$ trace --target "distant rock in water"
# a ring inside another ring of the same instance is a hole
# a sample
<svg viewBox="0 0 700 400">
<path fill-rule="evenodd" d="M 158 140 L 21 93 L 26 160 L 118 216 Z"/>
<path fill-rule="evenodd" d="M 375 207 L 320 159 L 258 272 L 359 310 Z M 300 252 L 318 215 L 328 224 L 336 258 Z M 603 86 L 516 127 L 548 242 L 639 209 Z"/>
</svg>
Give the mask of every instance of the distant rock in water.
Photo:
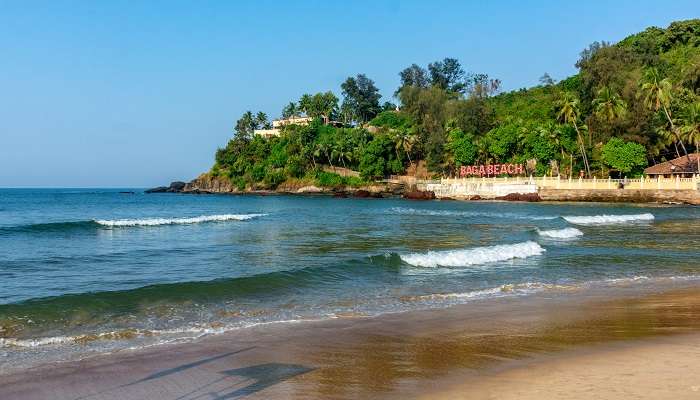
<svg viewBox="0 0 700 400">
<path fill-rule="evenodd" d="M 406 199 L 419 200 L 432 200 L 436 198 L 435 193 L 432 191 L 426 191 L 414 190 L 416 191 L 411 191 L 404 193 L 403 197 Z"/>
<path fill-rule="evenodd" d="M 177 193 L 182 192 L 186 185 L 186 182 L 176 181 L 170 184 L 170 186 L 162 186 L 145 190 L 145 193 Z"/>
<path fill-rule="evenodd" d="M 538 202 L 542 200 L 537 193 L 511 193 L 504 196 L 496 197 L 495 200 L 515 201 Z"/>
</svg>

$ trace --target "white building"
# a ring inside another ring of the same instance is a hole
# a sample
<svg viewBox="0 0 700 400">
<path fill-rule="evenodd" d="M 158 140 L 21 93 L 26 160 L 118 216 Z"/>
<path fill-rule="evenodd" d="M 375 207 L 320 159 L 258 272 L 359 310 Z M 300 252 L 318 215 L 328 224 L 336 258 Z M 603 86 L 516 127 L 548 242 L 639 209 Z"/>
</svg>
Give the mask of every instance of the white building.
<svg viewBox="0 0 700 400">
<path fill-rule="evenodd" d="M 295 116 L 289 118 L 273 120 L 272 123 L 273 129 L 260 129 L 254 131 L 254 135 L 260 136 L 264 138 L 279 137 L 281 133 L 281 129 L 285 126 L 292 125 L 307 125 L 314 119 L 310 117 L 293 117 Z"/>
</svg>

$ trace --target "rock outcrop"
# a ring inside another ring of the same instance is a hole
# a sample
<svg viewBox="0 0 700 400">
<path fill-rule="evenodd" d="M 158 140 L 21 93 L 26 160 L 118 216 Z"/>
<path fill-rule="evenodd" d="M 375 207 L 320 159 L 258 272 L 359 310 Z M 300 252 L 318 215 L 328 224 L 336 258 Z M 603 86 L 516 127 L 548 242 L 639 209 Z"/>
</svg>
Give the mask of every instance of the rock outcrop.
<svg viewBox="0 0 700 400">
<path fill-rule="evenodd" d="M 536 193 L 511 193 L 504 196 L 500 196 L 495 198 L 497 200 L 514 201 L 537 202 L 541 200 L 540 196 Z"/>
<path fill-rule="evenodd" d="M 404 193 L 403 197 L 406 199 L 419 200 L 433 200 L 437 197 L 433 191 L 427 191 L 415 190 L 408 192 Z"/>
<path fill-rule="evenodd" d="M 184 182 L 179 181 L 175 181 L 168 186 L 162 186 L 145 190 L 145 193 L 178 193 L 183 191 L 187 184 Z"/>
</svg>

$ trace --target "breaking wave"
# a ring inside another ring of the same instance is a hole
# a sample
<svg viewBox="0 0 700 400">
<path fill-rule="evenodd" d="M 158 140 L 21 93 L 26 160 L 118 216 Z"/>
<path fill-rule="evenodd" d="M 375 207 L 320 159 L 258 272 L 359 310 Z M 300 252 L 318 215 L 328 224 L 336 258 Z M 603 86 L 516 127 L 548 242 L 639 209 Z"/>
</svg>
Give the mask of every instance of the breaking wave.
<svg viewBox="0 0 700 400">
<path fill-rule="evenodd" d="M 579 225 L 602 225 L 615 224 L 650 221 L 654 220 L 654 215 L 650 213 L 646 213 L 642 214 L 618 215 L 605 215 L 583 216 L 563 216 L 562 218 L 571 223 Z"/>
<path fill-rule="evenodd" d="M 402 261 L 411 265 L 419 267 L 455 267 L 477 265 L 493 262 L 504 261 L 517 258 L 521 259 L 542 254 L 546 251 L 538 243 L 531 241 L 521 243 L 504 245 L 488 246 L 462 250 L 440 251 L 430 251 L 426 253 L 413 253 L 400 256 Z"/>
<path fill-rule="evenodd" d="M 468 211 L 441 210 L 431 209 L 421 209 L 401 207 L 392 207 L 389 211 L 394 214 L 407 215 L 432 216 L 459 217 L 482 217 L 495 218 L 514 219 L 537 220 L 550 220 L 557 219 L 559 216 L 533 215 L 503 212 L 490 212 Z"/>
<path fill-rule="evenodd" d="M 543 237 L 555 239 L 570 239 L 578 237 L 583 236 L 583 232 L 575 228 L 570 227 L 570 228 L 559 229 L 547 230 L 538 230 L 538 234 Z"/>
<path fill-rule="evenodd" d="M 94 222 L 100 225 L 112 227 L 141 226 L 153 226 L 179 224 L 193 224 L 206 222 L 241 221 L 248 220 L 266 215 L 268 214 L 225 214 L 221 215 L 213 215 L 193 217 L 177 218 L 157 218 L 135 219 L 103 220 L 94 220 Z"/>
</svg>

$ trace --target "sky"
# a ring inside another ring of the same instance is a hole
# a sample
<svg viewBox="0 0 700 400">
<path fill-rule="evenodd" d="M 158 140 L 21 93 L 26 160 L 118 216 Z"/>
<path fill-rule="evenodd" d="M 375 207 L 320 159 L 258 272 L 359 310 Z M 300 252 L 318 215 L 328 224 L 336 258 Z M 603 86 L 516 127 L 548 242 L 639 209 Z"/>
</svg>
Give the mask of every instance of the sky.
<svg viewBox="0 0 700 400">
<path fill-rule="evenodd" d="M 399 84 L 398 72 L 413 63 L 421 65 L 447 57 L 458 58 L 467 71 L 487 74 L 502 81 L 504 90 L 534 86 L 545 71 L 558 81 L 577 72 L 574 65 L 580 51 L 593 41 L 618 41 L 649 26 L 666 27 L 671 21 L 700 17 L 700 5 L 696 0 L 682 1 L 442 1 L 210 1 L 0 1 L 0 187 L 150 187 L 193 178 L 211 168 L 215 151 L 231 138 L 235 122 L 245 110 L 264 111 L 271 117 L 278 117 L 284 105 L 306 93 L 331 90 L 340 95 L 340 84 L 349 76 L 364 73 L 374 81 L 387 101 Z"/>
</svg>

